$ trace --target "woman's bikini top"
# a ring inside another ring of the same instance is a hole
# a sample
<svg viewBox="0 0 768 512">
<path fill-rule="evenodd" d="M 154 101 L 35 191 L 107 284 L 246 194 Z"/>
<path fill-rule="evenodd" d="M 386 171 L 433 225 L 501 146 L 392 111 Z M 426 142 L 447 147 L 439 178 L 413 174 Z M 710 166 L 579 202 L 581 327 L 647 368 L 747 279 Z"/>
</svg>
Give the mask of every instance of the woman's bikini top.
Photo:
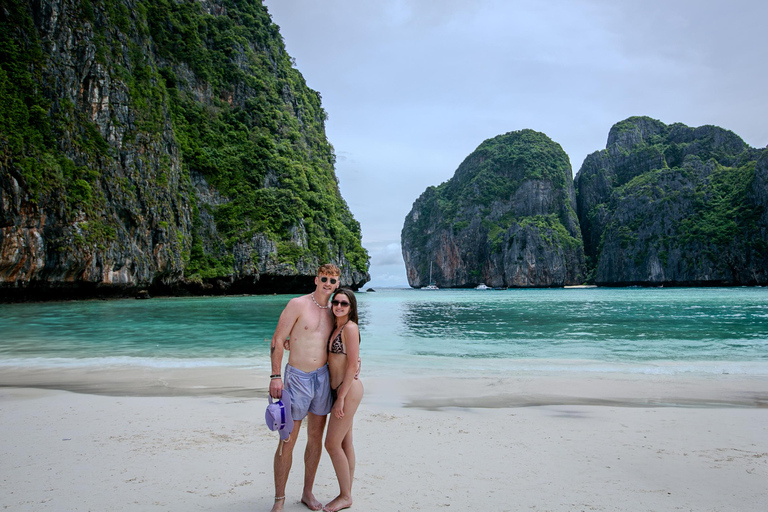
<svg viewBox="0 0 768 512">
<path fill-rule="evenodd" d="M 329 343 L 328 352 L 335 354 L 342 354 L 346 355 L 344 344 L 342 340 L 342 334 L 343 330 L 346 325 L 346 322 L 341 328 L 338 333 L 336 337 L 331 340 L 329 337 Z"/>
<path fill-rule="evenodd" d="M 329 342 L 328 351 L 329 353 L 346 355 L 345 346 L 342 340 L 342 333 L 344 328 L 348 322 L 346 322 L 339 331 L 336 337 L 332 339 L 329 336 Z"/>
</svg>

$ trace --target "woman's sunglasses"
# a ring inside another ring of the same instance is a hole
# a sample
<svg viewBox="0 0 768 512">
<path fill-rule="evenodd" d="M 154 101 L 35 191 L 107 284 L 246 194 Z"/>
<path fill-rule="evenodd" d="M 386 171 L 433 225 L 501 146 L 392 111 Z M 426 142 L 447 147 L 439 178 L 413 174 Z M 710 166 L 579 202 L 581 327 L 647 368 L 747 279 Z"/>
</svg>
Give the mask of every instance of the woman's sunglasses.
<svg viewBox="0 0 768 512">
<path fill-rule="evenodd" d="M 330 283 L 332 284 L 336 284 L 337 283 L 337 279 L 333 278 L 329 278 L 324 276 L 320 278 L 321 282 L 325 283 L 326 282 L 330 279 Z"/>
<path fill-rule="evenodd" d="M 346 307 L 350 306 L 350 302 L 334 300 L 331 301 L 332 305 L 337 306 Z"/>
</svg>

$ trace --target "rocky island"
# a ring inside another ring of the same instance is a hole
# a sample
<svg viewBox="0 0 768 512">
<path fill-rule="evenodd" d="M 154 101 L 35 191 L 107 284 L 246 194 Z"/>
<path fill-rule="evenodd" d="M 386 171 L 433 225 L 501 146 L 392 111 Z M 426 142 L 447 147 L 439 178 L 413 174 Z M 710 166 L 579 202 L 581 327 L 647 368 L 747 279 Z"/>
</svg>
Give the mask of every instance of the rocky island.
<svg viewBox="0 0 768 512">
<path fill-rule="evenodd" d="M 416 200 L 402 230 L 402 247 L 409 284 L 414 287 L 426 286 L 431 266 L 434 280 L 440 287 L 474 287 L 480 282 L 496 287 L 546 287 L 591 283 L 604 286 L 748 286 L 768 284 L 768 149 L 751 148 L 735 133 L 716 126 L 689 127 L 680 123 L 669 125 L 647 117 L 631 117 L 611 127 L 606 148 L 587 157 L 572 183 L 569 160 L 560 147 L 544 135 L 530 130 L 509 133 L 487 140 L 460 165 L 453 178 L 437 187 L 430 187 Z"/>
<path fill-rule="evenodd" d="M 733 132 L 714 126 L 689 127 L 679 123 L 668 125 L 647 117 L 632 117 L 611 127 L 605 150 L 595 152 L 586 158 L 575 179 L 579 217 L 587 260 L 594 282 L 599 285 L 621 286 L 634 285 L 713 286 L 768 285 L 768 149 L 751 148 Z"/>
<path fill-rule="evenodd" d="M 0 298 L 13 300 L 124 295 L 147 289 L 152 293 L 232 293 L 299 292 L 308 286 L 319 262 L 334 262 L 342 268 L 344 283 L 357 289 L 368 281 L 368 254 L 361 245 L 360 227 L 338 190 L 333 149 L 326 137 L 320 95 L 308 87 L 285 50 L 279 31 L 261 2 L 141 0 L 9 0 L 0 9 Z"/>
<path fill-rule="evenodd" d="M 584 255 L 576 208 L 575 196 L 569 159 L 560 146 L 543 134 L 532 130 L 522 130 L 504 134 L 485 141 L 462 162 L 451 179 L 437 187 L 429 187 L 415 202 L 404 223 L 401 236 L 408 281 L 412 287 L 426 286 L 429 282 L 430 266 L 434 262 L 432 280 L 440 287 L 474 287 L 482 283 L 492 287 L 555 287 L 582 283 L 584 279 Z"/>
</svg>

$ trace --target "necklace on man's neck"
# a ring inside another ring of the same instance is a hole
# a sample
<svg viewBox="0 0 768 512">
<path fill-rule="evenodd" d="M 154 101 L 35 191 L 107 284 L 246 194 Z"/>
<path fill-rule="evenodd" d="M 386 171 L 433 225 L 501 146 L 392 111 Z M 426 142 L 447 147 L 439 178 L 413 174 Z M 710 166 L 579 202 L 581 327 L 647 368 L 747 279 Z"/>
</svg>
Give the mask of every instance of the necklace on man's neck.
<svg viewBox="0 0 768 512">
<path fill-rule="evenodd" d="M 312 292 L 311 295 L 311 297 L 314 303 L 318 308 L 323 309 L 328 309 L 332 306 L 329 304 L 325 306 L 321 306 L 315 299 L 314 296 L 314 292 Z"/>
</svg>

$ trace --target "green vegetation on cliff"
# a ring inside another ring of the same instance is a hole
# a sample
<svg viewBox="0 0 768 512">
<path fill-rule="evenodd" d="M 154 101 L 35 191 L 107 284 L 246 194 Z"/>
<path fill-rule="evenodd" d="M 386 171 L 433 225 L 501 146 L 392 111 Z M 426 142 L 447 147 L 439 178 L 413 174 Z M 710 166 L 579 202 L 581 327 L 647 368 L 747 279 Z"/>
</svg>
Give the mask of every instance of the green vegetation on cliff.
<svg viewBox="0 0 768 512">
<path fill-rule="evenodd" d="M 86 0 L 58 5 L 7 0 L 0 10 L 0 154 L 5 172 L 12 173 L 33 202 L 63 205 L 65 223 L 84 217 L 80 225 L 88 242 L 102 245 L 114 239 L 120 215 L 105 215 L 107 201 L 115 201 L 114 190 L 140 201 L 158 215 L 170 216 L 160 226 L 183 253 L 186 276 L 195 279 L 232 275 L 235 263 L 233 250 L 237 244 L 249 244 L 256 234 L 271 241 L 277 249 L 272 262 L 295 267 L 337 259 L 342 253 L 356 272 L 366 273 L 369 257 L 361 245 L 360 227 L 341 196 L 334 171 L 335 155 L 325 136 L 325 115 L 319 94 L 309 88 L 285 51 L 280 32 L 259 0 L 220 0 L 210 3 L 164 0 Z M 52 16 L 47 9 L 64 9 L 76 20 L 68 29 L 74 31 L 78 54 L 71 56 L 106 69 L 109 83 L 96 85 L 104 91 L 125 91 L 126 116 L 115 115 L 122 98 L 111 97 L 109 125 L 96 125 L 85 101 L 91 82 L 81 84 L 81 105 L 53 92 L 49 56 L 33 20 Z M 155 202 L 136 181 L 138 175 L 104 171 L 126 157 L 120 150 L 130 146 L 141 156 L 135 164 L 152 186 L 172 192 L 163 202 Z M 195 204 L 194 176 L 201 175 L 223 200 L 215 204 Z M 186 203 L 195 225 L 187 240 L 167 201 Z M 203 239 L 212 232 L 201 230 L 200 207 L 212 216 L 223 245 Z M 116 133 L 115 140 L 105 141 L 105 133 Z M 157 154 L 157 148 L 169 148 L 166 154 Z"/>
<path fill-rule="evenodd" d="M 670 125 L 645 117 L 633 117 L 616 124 L 610 131 L 607 149 L 588 156 L 576 178 L 579 211 L 588 261 L 598 283 L 694 283 L 753 284 L 765 279 L 766 242 L 761 219 L 766 207 L 754 198 L 755 165 L 762 151 L 748 146 L 734 133 L 715 126 L 689 127 L 679 123 Z"/>
<path fill-rule="evenodd" d="M 417 246 L 425 245 L 430 234 L 429 224 L 439 219 L 439 227 L 452 227 L 453 232 L 457 234 L 468 227 L 475 216 L 493 217 L 493 203 L 508 204 L 523 182 L 533 180 L 549 182 L 555 190 L 567 191 L 567 181 L 571 174 L 570 164 L 567 156 L 559 145 L 544 134 L 528 129 L 500 135 L 485 141 L 462 162 L 452 179 L 436 187 L 429 187 L 419 199 L 419 218 L 411 224 L 407 224 L 403 234 Z M 525 215 L 516 215 L 513 209 L 500 217 L 485 221 L 491 247 L 500 251 L 499 238 L 514 223 L 528 225 L 533 222 L 556 232 L 567 234 L 565 226 L 571 225 L 576 216 L 573 211 L 572 219 L 548 215 L 530 219 Z M 580 244 L 579 238 L 568 235 L 568 243 Z"/>
<path fill-rule="evenodd" d="M 103 194 L 94 184 L 101 176 L 94 168 L 102 158 L 111 156 L 110 148 L 95 125 L 82 116 L 72 113 L 70 102 L 61 101 L 61 110 L 52 113 L 52 99 L 45 94 L 43 75 L 46 58 L 29 10 L 28 1 L 10 0 L 3 3 L 0 13 L 0 155 L 3 170 L 16 176 L 29 195 L 30 202 L 37 203 L 46 197 L 54 196 L 67 217 L 73 218 L 75 212 L 82 211 L 91 221 L 79 222 L 77 236 L 71 241 L 77 245 L 92 244 L 103 247 L 104 243 L 114 239 L 116 228 L 96 214 L 106 201 Z M 58 147 L 57 138 L 63 130 L 70 131 L 70 140 L 75 150 L 91 156 L 78 164 Z"/>
<path fill-rule="evenodd" d="M 199 81 L 211 84 L 213 107 L 199 103 L 189 90 L 177 87 L 181 80 L 169 66 L 159 70 L 169 94 L 175 133 L 182 149 L 183 162 L 187 169 L 199 171 L 217 190 L 232 201 L 217 208 L 214 213 L 218 228 L 229 248 L 236 242 L 248 242 L 255 233 L 262 233 L 279 243 L 279 259 L 284 262 L 296 262 L 307 253 L 323 261 L 330 260 L 329 247 L 338 246 L 358 271 L 367 272 L 368 256 L 360 244 L 360 228 L 340 194 L 333 169 L 335 157 L 324 131 L 325 112 L 322 108 L 320 95 L 309 88 L 283 48 L 281 35 L 261 3 L 229 0 L 218 2 L 226 11 L 226 16 L 215 16 L 205 13 L 200 3 L 179 3 L 168 0 L 145 2 L 149 29 L 159 55 L 171 65 L 187 64 Z M 302 248 L 289 242 L 290 230 L 301 223 L 307 231 L 308 247 Z M 244 104 L 229 104 L 235 91 L 247 91 Z M 191 268 L 206 273 L 203 261 L 192 259 Z M 274 186 L 263 186 L 268 177 L 273 177 Z M 235 54 L 243 56 L 245 63 L 233 60 Z"/>
<path fill-rule="evenodd" d="M 757 227 L 757 221 L 762 211 L 761 207 L 749 201 L 748 196 L 755 174 L 755 162 L 753 161 L 739 167 L 725 167 L 713 161 L 711 168 L 703 179 L 695 175 L 695 166 L 671 169 L 667 168 L 649 171 L 634 178 L 629 182 L 616 190 L 616 203 L 639 199 L 649 201 L 673 202 L 690 205 L 690 209 L 675 230 L 675 234 L 683 243 L 696 242 L 723 245 L 739 240 Z M 673 191 L 666 186 L 672 180 L 691 180 L 692 186 Z M 650 219 L 634 218 L 634 230 L 624 226 L 625 230 L 636 231 L 643 220 L 650 221 Z"/>
<path fill-rule="evenodd" d="M 542 180 L 551 182 L 557 188 L 565 188 L 565 176 L 570 174 L 570 162 L 560 146 L 543 134 L 532 130 L 522 130 L 517 132 L 512 132 L 486 140 L 461 164 L 453 179 L 440 185 L 437 190 L 446 213 L 458 213 L 463 206 L 476 205 L 490 206 L 494 201 L 508 201 L 523 182 L 527 180 Z M 446 221 L 451 221 L 454 217 L 447 217 Z"/>
<path fill-rule="evenodd" d="M 49 174 L 58 156 L 51 131 L 48 113 L 51 104 L 39 91 L 44 56 L 25 2 L 5 2 L 0 10 L 0 153 L 5 161 L 14 158 L 17 168 L 25 179 L 31 191 L 39 192 L 56 184 Z M 38 166 L 38 162 L 49 162 L 49 165 Z"/>
<path fill-rule="evenodd" d="M 583 274 L 583 248 L 576 216 L 570 164 L 567 156 L 560 146 L 544 134 L 530 130 L 521 130 L 500 135 L 485 141 L 463 161 L 450 180 L 436 187 L 429 187 L 415 202 L 404 223 L 401 238 L 409 285 L 417 287 L 427 284 L 431 264 L 437 263 L 434 279 L 440 287 L 468 287 L 482 282 L 495 287 L 519 287 L 558 286 L 581 283 Z"/>
</svg>

